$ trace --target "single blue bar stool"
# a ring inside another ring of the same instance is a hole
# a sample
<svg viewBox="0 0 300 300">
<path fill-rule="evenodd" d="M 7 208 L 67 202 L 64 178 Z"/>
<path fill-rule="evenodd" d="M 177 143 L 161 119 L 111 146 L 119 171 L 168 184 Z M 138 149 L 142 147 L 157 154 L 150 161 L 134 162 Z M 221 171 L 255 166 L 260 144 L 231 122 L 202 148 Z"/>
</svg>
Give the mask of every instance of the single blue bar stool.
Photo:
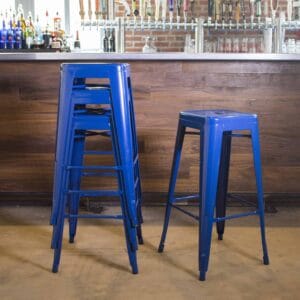
<svg viewBox="0 0 300 300">
<path fill-rule="evenodd" d="M 163 253 L 170 215 L 172 206 L 173 207 L 194 218 L 199 222 L 199 280 L 204 281 L 207 275 L 211 243 L 213 222 L 217 223 L 218 240 L 222 240 L 224 231 L 225 220 L 253 215 L 258 215 L 260 220 L 261 235 L 263 252 L 263 263 L 268 266 L 269 262 L 265 235 L 264 206 L 260 150 L 258 120 L 255 114 L 242 113 L 228 110 L 192 110 L 180 112 L 179 120 L 171 173 L 163 230 L 158 251 Z M 257 189 L 257 209 L 254 211 L 226 216 L 226 201 L 230 158 L 231 138 L 234 137 L 251 137 L 252 141 L 252 147 Z M 175 197 L 174 193 L 179 167 L 184 138 L 185 134 L 200 134 L 200 189 L 199 194 L 180 197 Z M 199 217 L 176 205 L 177 202 L 190 200 L 193 199 L 199 199 Z M 187 128 L 200 130 L 190 132 L 186 131 Z M 234 132 L 249 131 L 251 134 L 237 133 Z"/>
<path fill-rule="evenodd" d="M 69 221 L 69 241 L 73 244 L 76 233 L 78 218 L 119 219 L 123 220 L 127 249 L 133 274 L 138 273 L 136 253 L 138 243 L 143 244 L 141 228 L 142 219 L 141 204 L 141 187 L 137 141 L 132 93 L 130 75 L 130 68 L 128 64 L 73 64 L 61 64 L 61 77 L 58 118 L 57 125 L 55 162 L 52 212 L 50 221 L 53 226 L 53 233 L 51 246 L 54 250 L 53 272 L 57 273 L 61 255 L 64 221 L 67 217 Z M 93 214 L 79 214 L 79 207 L 80 197 L 116 197 L 117 195 L 120 199 L 122 213 L 117 215 Z M 87 190 L 81 188 L 82 177 L 117 177 L 118 185 L 117 190 Z M 86 149 L 86 142 L 89 137 L 98 135 L 111 140 L 112 150 L 107 151 L 102 149 L 92 150 Z M 115 165 L 100 165 L 101 155 L 111 155 L 114 159 Z M 86 165 L 84 159 L 86 155 L 97 156 L 97 165 Z"/>
</svg>

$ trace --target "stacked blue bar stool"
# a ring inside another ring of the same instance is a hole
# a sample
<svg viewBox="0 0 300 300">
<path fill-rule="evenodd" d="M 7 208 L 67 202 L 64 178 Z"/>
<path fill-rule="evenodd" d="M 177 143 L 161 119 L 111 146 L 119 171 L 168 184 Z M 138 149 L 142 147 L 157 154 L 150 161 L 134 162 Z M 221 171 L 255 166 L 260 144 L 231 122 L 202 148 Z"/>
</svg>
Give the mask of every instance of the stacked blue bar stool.
<svg viewBox="0 0 300 300">
<path fill-rule="evenodd" d="M 225 220 L 253 215 L 258 215 L 260 220 L 261 235 L 263 254 L 263 263 L 268 266 L 269 262 L 265 233 L 263 191 L 260 150 L 258 120 L 256 114 L 249 114 L 226 110 L 192 110 L 180 112 L 179 121 L 172 166 L 164 224 L 160 243 L 158 251 L 163 253 L 170 215 L 172 206 L 173 207 L 194 218 L 199 222 L 199 280 L 205 281 L 209 261 L 213 223 L 217 223 L 218 240 L 222 240 L 224 231 Z M 238 137 L 250 137 L 252 140 L 253 159 L 255 171 L 258 201 L 254 211 L 226 216 L 226 202 L 230 156 L 231 140 L 233 136 Z M 200 134 L 200 187 L 199 194 L 180 197 L 175 197 L 174 193 L 179 167 L 184 138 L 185 134 Z M 175 204 L 181 201 L 186 201 L 192 199 L 199 199 L 199 215 L 195 215 Z M 187 128 L 197 129 L 197 131 L 186 131 Z M 244 131 L 249 131 L 251 134 L 245 134 Z"/>
<path fill-rule="evenodd" d="M 142 219 L 141 206 L 141 188 L 137 142 L 130 74 L 130 68 L 128 64 L 74 64 L 61 64 L 61 77 L 59 107 L 56 140 L 55 168 L 53 194 L 53 203 L 51 221 L 53 228 L 53 233 L 51 246 L 54 250 L 53 273 L 57 272 L 59 267 L 62 245 L 64 222 L 66 217 L 69 221 L 69 242 L 74 242 L 78 218 L 119 219 L 123 220 L 127 249 L 133 274 L 138 273 L 136 253 L 138 243 L 143 244 L 141 228 Z M 111 197 L 120 197 L 121 213 L 117 215 L 93 214 L 79 214 L 79 203 L 81 197 Z M 81 188 L 81 181 L 84 176 L 92 177 L 111 176 L 117 178 L 118 188 L 114 190 L 85 190 Z M 103 149 L 87 150 L 85 146 L 88 138 L 95 135 L 104 136 L 111 139 L 112 151 L 104 151 Z M 86 165 L 84 159 L 85 155 L 97 155 L 100 159 L 101 155 L 112 155 L 116 164 L 110 165 Z M 96 80 L 96 83 L 90 83 Z"/>
</svg>

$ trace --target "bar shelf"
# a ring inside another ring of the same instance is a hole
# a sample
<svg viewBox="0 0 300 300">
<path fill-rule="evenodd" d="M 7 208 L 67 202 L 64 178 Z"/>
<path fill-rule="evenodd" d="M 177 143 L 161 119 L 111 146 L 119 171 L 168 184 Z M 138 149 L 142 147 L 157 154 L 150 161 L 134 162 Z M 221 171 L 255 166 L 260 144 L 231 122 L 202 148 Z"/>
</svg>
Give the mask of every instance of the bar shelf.
<svg viewBox="0 0 300 300">
<path fill-rule="evenodd" d="M 125 33 L 128 31 L 172 31 L 181 30 L 189 32 L 193 32 L 195 40 L 195 53 L 204 53 L 204 45 L 205 33 L 207 30 L 216 34 L 239 34 L 255 32 L 259 31 L 261 35 L 267 32 L 271 37 L 272 43 L 271 50 L 268 50 L 269 53 L 282 53 L 282 45 L 284 41 L 286 31 L 295 31 L 300 30 L 300 20 L 286 21 L 280 18 L 273 19 L 271 18 L 266 18 L 263 22 L 259 19 L 255 22 L 250 22 L 245 20 L 239 23 L 235 21 L 223 22 L 211 21 L 210 19 L 198 18 L 188 22 L 184 21 L 180 22 L 180 18 L 176 18 L 174 22 L 170 20 L 160 20 L 156 21 L 150 17 L 146 18 L 134 17 L 118 17 L 114 19 L 82 20 L 81 24 L 83 28 L 97 28 L 97 30 L 115 30 L 116 46 L 116 53 L 125 53 Z"/>
</svg>

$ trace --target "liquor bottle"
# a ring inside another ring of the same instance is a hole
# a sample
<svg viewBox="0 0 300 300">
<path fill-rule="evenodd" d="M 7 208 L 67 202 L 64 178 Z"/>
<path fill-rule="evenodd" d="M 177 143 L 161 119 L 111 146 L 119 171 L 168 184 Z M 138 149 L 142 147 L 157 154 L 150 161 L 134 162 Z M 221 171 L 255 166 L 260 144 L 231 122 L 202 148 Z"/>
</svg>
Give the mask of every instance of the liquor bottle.
<svg viewBox="0 0 300 300">
<path fill-rule="evenodd" d="M 13 30 L 15 30 L 17 26 L 16 13 L 16 11 L 14 11 L 12 15 L 12 26 Z"/>
<path fill-rule="evenodd" d="M 29 12 L 28 15 L 28 20 L 26 22 L 25 37 L 26 35 L 26 45 L 29 50 L 33 44 L 34 34 L 34 27 L 33 25 L 31 12 Z"/>
<path fill-rule="evenodd" d="M 104 52 L 108 52 L 108 35 L 107 30 L 104 30 L 103 46 L 103 50 Z"/>
<path fill-rule="evenodd" d="M 49 13 L 48 10 L 46 10 L 45 15 L 45 30 L 43 30 L 47 33 L 51 32 L 50 31 L 49 17 Z"/>
<path fill-rule="evenodd" d="M 52 42 L 52 37 L 50 31 L 49 18 L 49 14 L 47 9 L 45 13 L 44 24 L 43 38 L 44 42 L 44 48 L 49 48 Z"/>
<path fill-rule="evenodd" d="M 74 42 L 74 49 L 80 49 L 81 45 L 80 46 L 79 32 L 77 29 L 76 34 L 76 40 Z"/>
<path fill-rule="evenodd" d="M 6 47 L 7 32 L 4 18 L 2 22 L 2 27 L 0 37 L 0 49 L 5 49 Z"/>
<path fill-rule="evenodd" d="M 22 31 L 20 23 L 20 21 L 17 21 L 17 25 L 15 30 L 15 34 L 13 35 L 15 35 L 14 40 L 15 40 L 14 44 L 14 48 L 17 49 L 21 49 L 22 47 Z"/>
<path fill-rule="evenodd" d="M 108 39 L 108 52 L 115 52 L 115 42 L 114 31 L 113 28 L 110 32 Z"/>
<path fill-rule="evenodd" d="M 54 23 L 54 31 L 56 35 L 59 35 L 59 33 L 61 30 L 61 17 L 60 17 L 58 12 L 57 12 L 53 20 L 54 21 L 53 25 Z"/>
<path fill-rule="evenodd" d="M 34 43 L 37 45 L 42 45 L 43 41 L 43 35 L 42 30 L 39 19 L 39 16 L 37 16 L 36 18 L 35 27 L 34 25 L 35 30 L 34 39 Z"/>
<path fill-rule="evenodd" d="M 1 46 L 2 46 L 1 42 L 2 38 L 2 27 L 1 23 L 2 17 L 2 11 L 0 11 L 0 49 L 2 49 Z"/>
<path fill-rule="evenodd" d="M 9 25 L 7 32 L 7 36 L 6 47 L 8 49 L 13 49 L 14 47 L 14 33 L 12 25 L 12 20 L 10 20 Z"/>
</svg>

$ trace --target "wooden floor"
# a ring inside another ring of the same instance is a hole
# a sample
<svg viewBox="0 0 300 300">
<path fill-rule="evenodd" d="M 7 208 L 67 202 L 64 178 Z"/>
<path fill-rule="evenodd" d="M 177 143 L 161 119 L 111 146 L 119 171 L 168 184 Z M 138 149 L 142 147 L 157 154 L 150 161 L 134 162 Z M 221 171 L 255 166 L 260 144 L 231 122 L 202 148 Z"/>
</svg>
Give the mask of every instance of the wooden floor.
<svg viewBox="0 0 300 300">
<path fill-rule="evenodd" d="M 51 228 L 48 224 L 50 211 L 49 207 L 0 207 L 0 299 L 155 299 L 269 299 L 299 299 L 300 273 L 300 263 L 299 256 L 300 244 L 299 240 L 300 230 L 299 224 L 300 208 L 279 208 L 278 214 L 266 214 L 267 236 L 271 264 L 268 266 L 262 265 L 258 221 L 255 217 L 229 221 L 223 241 L 218 241 L 214 233 L 209 270 L 205 283 L 197 280 L 197 261 L 198 232 L 196 222 L 177 212 L 173 213 L 164 254 L 160 254 L 156 251 L 160 236 L 164 212 L 162 207 L 148 207 L 144 209 L 145 223 L 143 227 L 145 245 L 141 246 L 138 253 L 139 275 L 131 275 L 126 254 L 122 225 L 113 221 L 84 220 L 80 222 L 79 230 L 75 244 L 67 244 L 67 229 L 65 233 L 61 266 L 58 274 L 50 273 L 53 253 L 50 249 Z M 106 210 L 117 210 L 116 206 Z"/>
</svg>

